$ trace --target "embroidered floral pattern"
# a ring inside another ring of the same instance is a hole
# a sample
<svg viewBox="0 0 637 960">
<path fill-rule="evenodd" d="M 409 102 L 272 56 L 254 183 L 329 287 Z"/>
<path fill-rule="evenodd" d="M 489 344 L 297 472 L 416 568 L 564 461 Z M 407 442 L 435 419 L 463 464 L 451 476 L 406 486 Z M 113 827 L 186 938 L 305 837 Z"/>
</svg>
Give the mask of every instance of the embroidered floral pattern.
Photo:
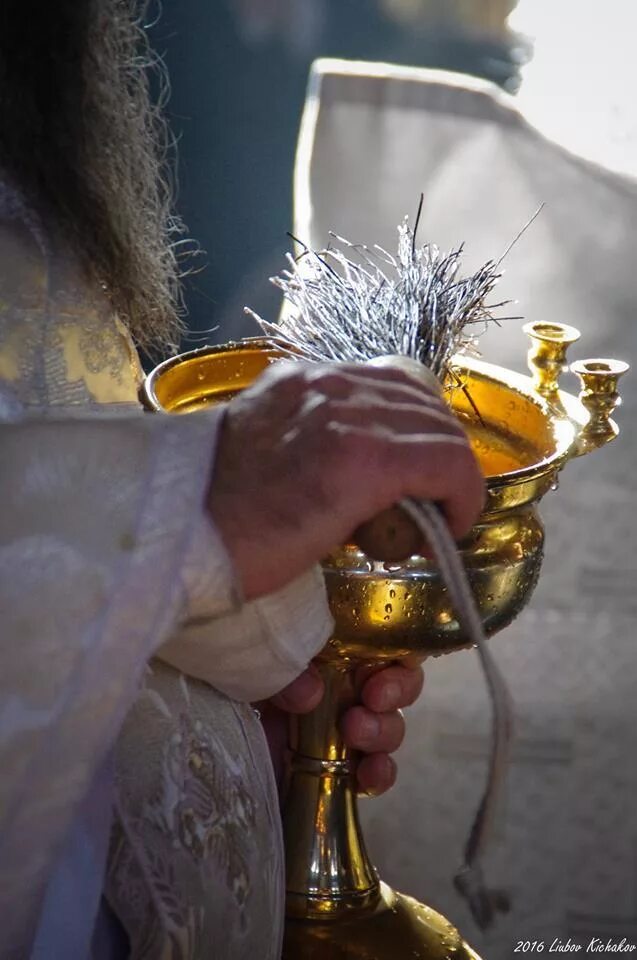
<svg viewBox="0 0 637 960">
<path fill-rule="evenodd" d="M 155 661 L 142 694 L 122 730 L 117 756 L 118 822 L 112 844 L 107 891 L 111 905 L 123 921 L 132 942 L 132 960 L 152 960 L 159 956 L 171 960 L 203 960 L 213 943 L 215 960 L 261 957 L 265 960 L 277 960 L 281 933 L 282 871 L 276 792 L 270 778 L 265 744 L 257 717 L 249 707 L 236 704 L 203 683 L 188 680 L 167 666 Z M 263 943 L 263 930 L 273 931 L 271 946 Z M 225 931 L 224 944 L 217 943 L 221 931 Z"/>
</svg>

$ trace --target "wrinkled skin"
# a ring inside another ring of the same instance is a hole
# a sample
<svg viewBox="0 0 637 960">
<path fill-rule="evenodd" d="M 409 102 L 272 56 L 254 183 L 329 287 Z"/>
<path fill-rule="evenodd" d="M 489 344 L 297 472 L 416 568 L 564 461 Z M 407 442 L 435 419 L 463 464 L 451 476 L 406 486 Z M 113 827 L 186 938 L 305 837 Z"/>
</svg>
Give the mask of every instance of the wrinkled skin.
<svg viewBox="0 0 637 960">
<path fill-rule="evenodd" d="M 227 405 L 208 496 L 209 509 L 227 547 L 247 600 L 278 590 L 347 539 L 360 524 L 407 496 L 438 502 L 456 539 L 467 533 L 479 515 L 484 499 L 483 479 L 462 427 L 437 393 L 404 371 L 351 364 L 282 363 L 274 366 Z M 348 745 L 362 753 L 357 770 L 359 791 L 378 794 L 391 787 L 396 777 L 396 767 L 389 754 L 398 748 L 405 734 L 401 708 L 413 703 L 422 689 L 423 677 L 419 664 L 391 665 L 362 681 L 361 704 L 345 712 L 340 727 Z M 309 712 L 321 701 L 324 685 L 312 667 L 261 709 L 276 769 L 280 769 L 285 748 L 285 714 Z"/>
</svg>

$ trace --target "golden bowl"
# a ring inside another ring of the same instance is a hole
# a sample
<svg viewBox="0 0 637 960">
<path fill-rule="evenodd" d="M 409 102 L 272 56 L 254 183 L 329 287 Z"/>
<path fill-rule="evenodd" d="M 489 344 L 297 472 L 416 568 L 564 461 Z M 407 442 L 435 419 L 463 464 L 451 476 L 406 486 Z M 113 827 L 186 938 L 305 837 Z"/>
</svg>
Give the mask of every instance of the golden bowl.
<svg viewBox="0 0 637 960">
<path fill-rule="evenodd" d="M 559 471 L 569 459 L 606 441 L 607 435 L 601 430 L 592 438 L 585 433 L 590 413 L 574 398 L 546 386 L 545 361 L 541 356 L 544 389 L 539 389 L 530 378 L 475 359 L 459 357 L 455 368 L 472 401 L 460 387 L 451 391 L 450 404 L 465 426 L 486 479 L 487 500 L 479 521 L 459 547 L 487 634 L 492 634 L 510 623 L 525 606 L 538 579 L 545 533 L 535 505 L 556 482 Z M 466 644 L 435 562 L 417 555 L 397 565 L 372 561 L 353 545 L 345 545 L 328 556 L 323 563 L 336 629 L 325 658 L 396 659 L 411 653 L 430 654 L 449 652 Z M 283 356 L 275 341 L 257 338 L 215 347 L 205 347 L 166 361 L 151 373 L 144 386 L 144 400 L 150 408 L 182 414 L 227 400 L 251 383 L 270 364 Z M 563 348 L 573 341 L 573 328 L 552 324 L 534 324 L 527 329 L 537 342 Z M 616 361 L 583 361 L 583 365 L 606 364 L 592 398 L 607 398 L 608 379 L 616 381 L 622 370 Z M 564 364 L 552 360 L 555 375 Z M 603 421 L 614 437 L 612 420 Z"/>
</svg>

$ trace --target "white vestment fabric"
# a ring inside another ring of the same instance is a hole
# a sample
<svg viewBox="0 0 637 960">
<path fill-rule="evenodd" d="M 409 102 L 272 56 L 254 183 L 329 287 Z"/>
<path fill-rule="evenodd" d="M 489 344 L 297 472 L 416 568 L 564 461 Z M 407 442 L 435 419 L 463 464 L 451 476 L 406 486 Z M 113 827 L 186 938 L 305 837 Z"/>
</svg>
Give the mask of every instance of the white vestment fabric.
<svg viewBox="0 0 637 960">
<path fill-rule="evenodd" d="M 297 153 L 294 235 L 314 248 L 326 246 L 331 230 L 353 241 L 395 250 L 397 225 L 407 213 L 413 223 L 421 191 L 425 196 L 418 237 L 447 249 L 465 241 L 467 269 L 499 257 L 542 202 L 545 208 L 503 261 L 504 277 L 494 298 L 517 301 L 497 312 L 536 321 L 562 321 L 580 328 L 582 340 L 570 349 L 571 358 L 616 357 L 634 365 L 619 385 L 625 403 L 616 414 L 622 432 L 611 446 L 566 466 L 558 490 L 546 496 L 539 509 L 546 525 L 545 559 L 536 593 L 520 618 L 490 642 L 511 689 L 517 717 L 508 789 L 487 867 L 489 884 L 510 890 L 513 910 L 483 937 L 450 884 L 485 777 L 488 748 L 488 703 L 475 656 L 466 652 L 427 663 L 426 695 L 409 711 L 406 742 L 398 756 L 400 774 L 397 788 L 362 810 L 369 844 L 383 878 L 446 913 L 486 959 L 510 960 L 519 941 L 541 941 L 547 954 L 555 937 L 588 945 L 592 938 L 637 944 L 637 762 L 635 746 L 637 723 L 637 522 L 635 468 L 637 461 L 637 259 L 635 248 L 637 181 L 586 161 L 540 135 L 519 111 L 515 100 L 487 83 L 456 75 L 382 64 L 318 61 L 311 78 Z M 524 371 L 527 346 L 519 320 L 505 320 L 481 340 L 483 359 Z M 571 83 L 571 103 L 585 123 L 586 103 L 577 103 L 575 71 L 593 69 L 588 59 L 575 64 L 564 49 L 564 84 Z M 565 373 L 563 387 L 577 394 L 577 379 Z M 577 44 L 578 26 L 570 23 L 572 42 Z"/>
<path fill-rule="evenodd" d="M 65 248 L 8 185 L 0 188 L 0 632 L 2 639 L 0 682 L 0 953 L 1 960 L 85 960 L 97 916 L 112 804 L 116 810 L 106 886 L 111 908 L 128 935 L 132 957 L 159 960 L 259 957 L 278 960 L 282 935 L 283 865 L 277 794 L 263 730 L 249 700 L 272 695 L 296 677 L 326 640 L 332 626 L 320 574 L 313 569 L 276 595 L 241 606 L 224 546 L 203 509 L 222 408 L 182 417 L 144 413 L 136 402 L 139 368 L 131 343 L 100 292 L 89 288 Z M 166 662 L 147 660 L 163 646 Z"/>
</svg>

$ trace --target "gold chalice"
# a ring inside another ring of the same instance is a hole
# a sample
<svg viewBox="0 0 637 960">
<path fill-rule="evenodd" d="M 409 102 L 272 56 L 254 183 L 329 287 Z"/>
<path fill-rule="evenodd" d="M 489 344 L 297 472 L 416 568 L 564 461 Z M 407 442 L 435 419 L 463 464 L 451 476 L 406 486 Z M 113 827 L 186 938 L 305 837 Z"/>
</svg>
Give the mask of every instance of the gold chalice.
<svg viewBox="0 0 637 960">
<path fill-rule="evenodd" d="M 312 714 L 296 719 L 292 732 L 293 755 L 283 815 L 287 874 L 287 917 L 284 960 L 378 960 L 478 958 L 454 927 L 437 912 L 382 884 L 367 854 L 358 819 L 350 756 L 337 729 L 340 715 L 357 697 L 355 669 L 360 663 L 377 665 L 412 655 L 438 655 L 468 646 L 435 563 L 417 555 L 399 564 L 372 560 L 354 545 L 345 545 L 325 559 L 323 567 L 336 630 L 318 660 L 327 686 L 324 700 Z M 487 481 L 487 502 L 482 516 L 459 548 L 486 632 L 490 635 L 508 625 L 525 606 L 537 581 L 542 560 L 544 532 L 536 507 L 568 460 L 602 446 L 619 432 L 610 416 L 619 402 L 616 384 L 628 365 L 616 360 L 584 360 L 571 365 L 583 385 L 578 398 L 558 389 L 568 347 L 580 337 L 576 330 L 558 323 L 533 323 L 524 327 L 532 342 L 528 357 L 532 379 L 478 360 L 457 357 L 455 367 L 468 387 L 473 405 L 461 389 L 451 392 L 451 405 L 468 430 Z M 143 389 L 144 401 L 151 409 L 183 413 L 226 400 L 250 383 L 282 354 L 274 340 L 254 339 L 196 350 L 166 361 L 151 372 Z"/>
</svg>

